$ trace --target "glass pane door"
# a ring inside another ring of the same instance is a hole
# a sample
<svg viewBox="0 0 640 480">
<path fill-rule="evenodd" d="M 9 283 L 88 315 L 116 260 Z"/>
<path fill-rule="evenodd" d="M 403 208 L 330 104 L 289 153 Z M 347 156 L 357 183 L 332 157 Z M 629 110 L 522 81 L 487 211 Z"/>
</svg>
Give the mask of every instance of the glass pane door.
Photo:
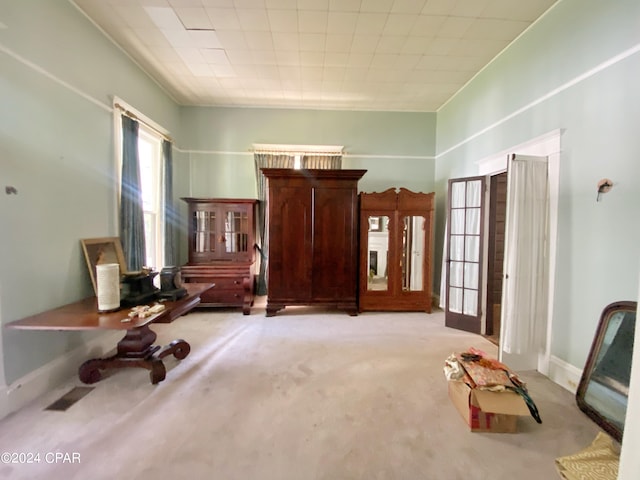
<svg viewBox="0 0 640 480">
<path fill-rule="evenodd" d="M 447 263 L 447 297 L 445 322 L 447 326 L 473 332 L 479 333 L 481 328 L 481 277 L 483 206 L 483 200 L 485 189 L 485 177 L 472 177 L 468 178 L 449 180 L 448 214 Z"/>
</svg>

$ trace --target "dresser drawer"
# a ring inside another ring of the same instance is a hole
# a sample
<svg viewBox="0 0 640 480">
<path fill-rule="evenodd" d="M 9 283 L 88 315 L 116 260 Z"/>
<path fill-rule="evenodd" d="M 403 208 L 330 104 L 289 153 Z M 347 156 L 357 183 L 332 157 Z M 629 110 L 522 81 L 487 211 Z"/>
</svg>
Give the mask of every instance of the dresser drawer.
<svg viewBox="0 0 640 480">
<path fill-rule="evenodd" d="M 244 297 L 244 293 L 243 289 L 239 289 L 237 288 L 232 290 L 226 289 L 218 289 L 217 286 L 211 289 L 201 296 L 201 304 L 203 305 L 207 304 L 230 305 L 242 305 Z"/>
</svg>

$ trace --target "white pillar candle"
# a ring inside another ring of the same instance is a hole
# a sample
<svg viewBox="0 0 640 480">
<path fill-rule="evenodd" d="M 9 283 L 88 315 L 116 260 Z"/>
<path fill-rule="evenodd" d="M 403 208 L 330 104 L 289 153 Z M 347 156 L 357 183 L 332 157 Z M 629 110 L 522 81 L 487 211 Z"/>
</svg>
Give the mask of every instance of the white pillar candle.
<svg viewBox="0 0 640 480">
<path fill-rule="evenodd" d="M 111 263 L 113 264 L 102 264 L 96 265 L 96 274 L 98 309 L 102 312 L 117 310 L 120 306 L 119 275 L 119 264 Z"/>
</svg>

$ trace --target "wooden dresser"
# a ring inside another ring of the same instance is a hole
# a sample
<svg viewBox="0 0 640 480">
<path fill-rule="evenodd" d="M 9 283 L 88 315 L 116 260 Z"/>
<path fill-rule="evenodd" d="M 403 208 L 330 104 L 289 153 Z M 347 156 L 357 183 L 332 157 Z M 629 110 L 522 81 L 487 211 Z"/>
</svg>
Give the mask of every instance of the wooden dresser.
<svg viewBox="0 0 640 480">
<path fill-rule="evenodd" d="M 254 300 L 255 276 L 255 208 L 257 203 L 256 199 L 182 198 L 189 206 L 188 236 L 189 246 L 189 262 L 182 267 L 182 277 L 184 282 L 213 283 L 214 287 L 202 294 L 200 307 L 242 307 L 244 315 L 248 315 Z"/>
<path fill-rule="evenodd" d="M 357 183 L 367 170 L 261 169 L 267 179 L 268 201 L 268 287 L 266 315 L 271 316 L 287 305 L 318 305 L 335 307 L 346 310 L 350 315 L 357 315 L 358 269 L 358 206 Z"/>
</svg>

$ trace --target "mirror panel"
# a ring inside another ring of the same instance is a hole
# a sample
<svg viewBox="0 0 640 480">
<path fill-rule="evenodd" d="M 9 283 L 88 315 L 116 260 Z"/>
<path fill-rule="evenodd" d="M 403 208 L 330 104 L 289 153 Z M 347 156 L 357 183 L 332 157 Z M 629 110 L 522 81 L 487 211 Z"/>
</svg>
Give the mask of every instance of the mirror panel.
<svg viewBox="0 0 640 480">
<path fill-rule="evenodd" d="M 368 216 L 368 275 L 367 290 L 374 291 L 387 291 L 389 287 L 388 282 L 388 269 L 389 231 L 389 216 Z"/>
<path fill-rule="evenodd" d="M 422 291 L 424 288 L 424 277 L 425 233 L 425 228 L 426 218 L 422 216 L 405 216 L 403 220 L 402 251 L 402 291 Z"/>
<path fill-rule="evenodd" d="M 636 318 L 637 302 L 617 302 L 609 305 L 603 310 L 576 395 L 578 407 L 615 439 L 620 442 L 623 434 L 627 405 Z"/>
</svg>

